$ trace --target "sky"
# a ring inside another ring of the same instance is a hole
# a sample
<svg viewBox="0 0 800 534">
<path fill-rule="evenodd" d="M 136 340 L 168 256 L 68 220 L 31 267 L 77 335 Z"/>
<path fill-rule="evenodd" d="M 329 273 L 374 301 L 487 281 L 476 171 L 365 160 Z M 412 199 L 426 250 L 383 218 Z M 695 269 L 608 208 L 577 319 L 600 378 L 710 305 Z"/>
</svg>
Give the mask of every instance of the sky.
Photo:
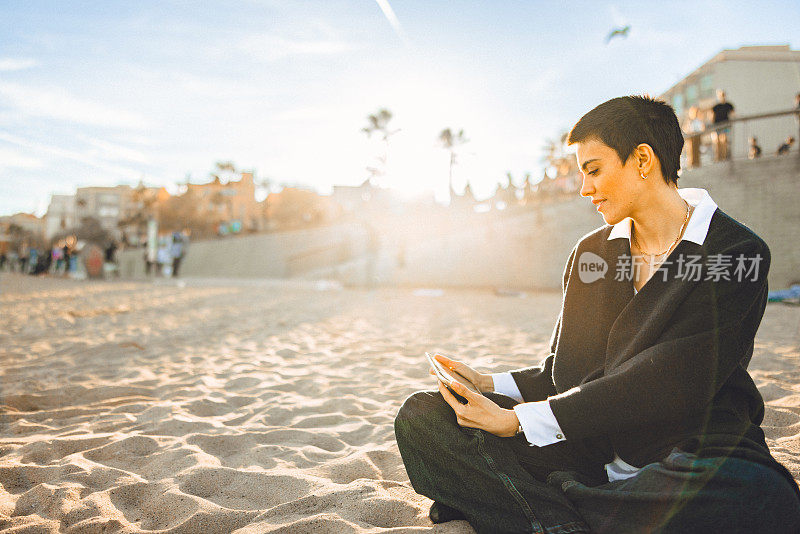
<svg viewBox="0 0 800 534">
<path fill-rule="evenodd" d="M 206 182 L 217 161 L 230 161 L 276 188 L 286 185 L 307 187 L 328 195 L 334 185 L 359 185 L 382 150 L 379 140 L 362 132 L 369 115 L 384 107 L 393 113 L 387 172 L 377 183 L 411 194 L 428 190 L 446 200 L 449 156 L 436 140 L 443 129 L 463 130 L 469 142 L 461 148 L 453 178 L 457 192 L 469 181 L 478 199 L 488 197 L 509 171 L 518 185 L 528 171 L 537 181 L 543 174 L 543 148 L 547 138 L 557 138 L 596 104 L 620 95 L 642 93 L 658 95 L 722 50 L 748 45 L 787 44 L 800 49 L 800 4 L 795 0 L 752 2 L 737 1 L 605 2 L 370 0 L 108 1 L 0 0 L 0 213 L 45 212 L 51 194 L 70 194 L 79 186 L 146 183 L 176 191 L 178 182 Z M 628 37 L 605 41 L 610 30 L 630 24 Z"/>
</svg>

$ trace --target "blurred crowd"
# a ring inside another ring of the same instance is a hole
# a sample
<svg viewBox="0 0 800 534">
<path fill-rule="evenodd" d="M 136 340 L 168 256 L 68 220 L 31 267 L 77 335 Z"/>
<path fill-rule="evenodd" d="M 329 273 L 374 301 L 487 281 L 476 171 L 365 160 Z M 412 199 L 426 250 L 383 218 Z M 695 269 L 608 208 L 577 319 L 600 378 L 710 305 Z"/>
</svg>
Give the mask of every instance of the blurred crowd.
<svg viewBox="0 0 800 534">
<path fill-rule="evenodd" d="M 9 272 L 32 275 L 46 275 L 79 278 L 107 278 L 119 276 L 118 252 L 129 246 L 112 239 L 102 244 L 95 242 L 80 240 L 70 236 L 53 243 L 50 248 L 24 241 L 0 252 L 0 272 Z M 189 239 L 186 232 L 174 232 L 158 236 L 157 241 L 145 247 L 144 258 L 147 275 L 173 277 L 178 276 L 181 262 L 185 255 Z"/>
</svg>

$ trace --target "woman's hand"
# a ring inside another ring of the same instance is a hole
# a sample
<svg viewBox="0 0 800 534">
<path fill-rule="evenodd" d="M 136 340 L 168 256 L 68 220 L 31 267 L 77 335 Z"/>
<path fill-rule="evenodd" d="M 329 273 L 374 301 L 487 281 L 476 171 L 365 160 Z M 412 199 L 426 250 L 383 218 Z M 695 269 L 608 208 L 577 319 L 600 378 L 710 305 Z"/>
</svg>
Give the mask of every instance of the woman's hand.
<svg viewBox="0 0 800 534">
<path fill-rule="evenodd" d="M 457 360 L 453 360 L 439 354 L 432 356 L 445 367 L 459 374 L 474 384 L 482 393 L 494 391 L 494 384 L 491 375 L 479 373 L 466 364 Z M 435 374 L 431 368 L 430 374 Z"/>
<path fill-rule="evenodd" d="M 510 437 L 516 435 L 520 423 L 514 409 L 503 409 L 491 400 L 455 381 L 450 382 L 449 386 L 459 395 L 468 400 L 467 404 L 461 404 L 450 392 L 441 381 L 438 381 L 439 390 L 445 400 L 454 410 L 459 425 L 464 427 L 481 429 L 501 437 Z"/>
</svg>

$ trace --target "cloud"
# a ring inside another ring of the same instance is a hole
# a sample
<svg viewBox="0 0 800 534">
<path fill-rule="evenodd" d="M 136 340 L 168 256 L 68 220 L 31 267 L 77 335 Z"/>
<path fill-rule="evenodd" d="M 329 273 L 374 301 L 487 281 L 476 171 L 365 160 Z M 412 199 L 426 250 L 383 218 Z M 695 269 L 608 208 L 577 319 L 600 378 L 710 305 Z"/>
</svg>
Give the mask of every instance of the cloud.
<svg viewBox="0 0 800 534">
<path fill-rule="evenodd" d="M 39 169 L 45 167 L 45 164 L 41 160 L 30 157 L 29 155 L 23 154 L 13 149 L 0 147 L 0 171 L 10 168 L 23 169 Z"/>
<path fill-rule="evenodd" d="M 532 96 L 539 97 L 549 96 L 553 91 L 554 87 L 557 87 L 563 82 L 564 76 L 563 68 L 551 67 L 538 72 L 535 77 L 527 84 L 527 93 Z"/>
<path fill-rule="evenodd" d="M 162 73 L 152 73 L 150 77 L 167 80 L 172 88 L 181 92 L 201 97 L 234 100 L 240 100 L 244 98 L 257 98 L 263 101 L 264 93 L 264 88 L 248 81 L 226 79 L 207 75 L 202 76 L 181 72 L 170 72 L 166 76 Z"/>
<path fill-rule="evenodd" d="M 11 83 L 0 83 L 0 97 L 6 100 L 7 104 L 27 115 L 67 121 L 86 125 L 107 126 L 134 129 L 145 129 L 149 122 L 139 115 L 134 113 L 112 108 L 103 104 L 79 99 L 57 90 L 39 88 Z"/>
<path fill-rule="evenodd" d="M 0 72 L 7 71 L 15 71 L 28 69 L 37 66 L 38 62 L 32 59 L 22 58 L 0 58 Z"/>
<path fill-rule="evenodd" d="M 114 161 L 127 161 L 135 163 L 149 164 L 150 160 L 147 155 L 137 150 L 127 147 L 102 140 L 87 137 L 86 141 L 96 149 L 88 152 L 89 155 L 98 156 L 104 159 Z"/>
<path fill-rule="evenodd" d="M 139 170 L 110 163 L 100 160 L 91 153 L 84 153 L 44 144 L 29 140 L 10 134 L 4 132 L 0 132 L 0 140 L 27 149 L 78 162 L 107 172 L 122 178 L 133 180 L 139 178 L 143 174 Z"/>
<path fill-rule="evenodd" d="M 328 120 L 335 117 L 342 110 L 330 107 L 315 107 L 304 107 L 288 109 L 278 112 L 272 119 L 276 121 L 300 121 L 323 120 Z"/>
<path fill-rule="evenodd" d="M 238 51 L 263 60 L 272 61 L 295 56 L 331 56 L 343 54 L 357 49 L 357 45 L 336 39 L 291 39 L 269 34 L 256 34 L 242 37 L 237 44 Z"/>
</svg>

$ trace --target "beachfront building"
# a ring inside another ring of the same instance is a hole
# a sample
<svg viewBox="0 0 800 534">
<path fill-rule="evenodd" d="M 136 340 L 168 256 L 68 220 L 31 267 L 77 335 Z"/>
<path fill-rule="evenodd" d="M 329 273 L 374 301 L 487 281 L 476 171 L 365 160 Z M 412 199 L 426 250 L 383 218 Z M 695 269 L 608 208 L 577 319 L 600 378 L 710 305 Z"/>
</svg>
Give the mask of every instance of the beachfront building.
<svg viewBox="0 0 800 534">
<path fill-rule="evenodd" d="M 476 201 L 469 182 L 467 182 L 462 194 L 458 194 L 451 186 L 450 193 L 450 207 L 457 209 L 468 210 L 474 209 Z"/>
<path fill-rule="evenodd" d="M 13 215 L 0 217 L 0 253 L 4 254 L 19 247 L 20 243 L 25 242 L 29 245 L 37 245 L 44 241 L 45 233 L 45 219 L 30 213 L 18 213 Z"/>
<path fill-rule="evenodd" d="M 171 197 L 165 187 L 147 187 L 141 181 L 134 190 L 132 195 L 133 201 L 137 210 L 142 210 L 150 216 L 154 217 L 159 207 Z"/>
<path fill-rule="evenodd" d="M 393 189 L 375 186 L 370 179 L 366 179 L 359 185 L 334 185 L 330 199 L 340 207 L 343 214 L 358 218 L 401 213 L 409 206 L 431 206 L 435 204 L 434 192 L 429 190 L 415 194 L 404 195 Z"/>
<path fill-rule="evenodd" d="M 44 237 L 45 233 L 45 220 L 31 213 L 17 213 L 13 215 L 0 217 L 0 223 L 7 227 L 14 226 L 21 228 L 24 232 L 29 234 L 38 238 Z"/>
<path fill-rule="evenodd" d="M 261 207 L 255 196 L 255 185 L 253 172 L 241 172 L 239 180 L 223 182 L 217 175 L 210 183 L 198 184 L 187 183 L 187 194 L 191 195 L 197 205 L 198 212 L 209 219 L 217 223 L 227 231 L 256 231 L 262 229 Z"/>
<path fill-rule="evenodd" d="M 77 224 L 80 225 L 84 219 L 92 218 L 98 221 L 101 227 L 117 240 L 123 235 L 119 223 L 130 217 L 136 211 L 136 204 L 134 200 L 134 189 L 128 185 L 119 185 L 111 187 L 81 187 L 76 190 L 75 203 Z"/>
<path fill-rule="evenodd" d="M 383 211 L 390 208 L 391 204 L 394 200 L 387 190 L 373 185 L 370 179 L 366 179 L 361 184 L 356 186 L 344 185 L 334 185 L 331 199 L 339 205 L 344 213 L 357 213 L 366 211 L 377 210 Z"/>
<path fill-rule="evenodd" d="M 736 117 L 741 117 L 792 110 L 795 96 L 800 90 L 800 50 L 790 50 L 789 45 L 773 46 L 746 46 L 736 49 L 724 49 L 659 96 L 674 107 L 681 124 L 686 124 L 690 107 L 697 107 L 703 113 L 706 123 L 710 122 L 709 111 L 716 103 L 716 89 L 725 90 L 727 101 L 734 105 Z M 769 119 L 762 119 L 736 124 L 733 130 L 732 153 L 734 158 L 747 157 L 749 136 L 756 136 L 765 154 L 774 154 L 776 149 L 788 135 L 798 135 L 798 122 L 792 115 Z"/>
<path fill-rule="evenodd" d="M 262 212 L 270 230 L 285 230 L 297 228 L 318 226 L 333 222 L 341 213 L 341 207 L 329 196 L 323 196 L 312 190 L 293 187 L 285 187 L 281 191 L 270 193 L 262 204 Z"/>
<path fill-rule="evenodd" d="M 75 195 L 52 194 L 51 198 L 45 218 L 45 236 L 48 240 L 57 234 L 75 228 L 78 222 L 76 208 Z"/>
<path fill-rule="evenodd" d="M 132 191 L 130 208 L 125 217 L 120 219 L 118 225 L 122 232 L 122 240 L 125 244 L 137 246 L 144 241 L 149 220 L 158 220 L 167 202 L 171 197 L 165 187 L 148 187 L 141 181 Z"/>
</svg>

